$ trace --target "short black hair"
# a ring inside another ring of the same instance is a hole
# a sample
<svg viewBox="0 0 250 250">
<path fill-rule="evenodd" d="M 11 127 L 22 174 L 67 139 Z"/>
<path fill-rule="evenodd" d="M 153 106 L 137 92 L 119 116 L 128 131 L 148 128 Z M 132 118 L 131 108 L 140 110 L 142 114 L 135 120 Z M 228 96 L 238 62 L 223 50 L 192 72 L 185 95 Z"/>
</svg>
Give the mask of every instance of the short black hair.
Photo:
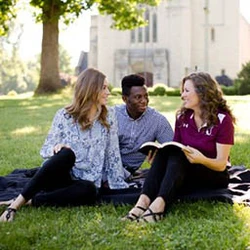
<svg viewBox="0 0 250 250">
<path fill-rule="evenodd" d="M 130 91 L 133 86 L 144 86 L 145 84 L 145 78 L 139 75 L 135 74 L 131 74 L 124 77 L 121 82 L 122 91 L 122 95 L 130 96 Z"/>
</svg>

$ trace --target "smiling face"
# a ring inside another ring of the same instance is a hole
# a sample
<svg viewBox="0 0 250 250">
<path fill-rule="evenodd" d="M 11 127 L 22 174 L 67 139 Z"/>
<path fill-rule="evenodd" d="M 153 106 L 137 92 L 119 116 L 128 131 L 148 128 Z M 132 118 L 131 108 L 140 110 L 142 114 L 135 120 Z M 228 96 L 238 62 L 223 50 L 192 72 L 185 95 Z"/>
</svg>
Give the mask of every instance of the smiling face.
<svg viewBox="0 0 250 250">
<path fill-rule="evenodd" d="M 127 110 L 130 116 L 134 119 L 136 119 L 140 117 L 145 111 L 148 105 L 148 101 L 149 102 L 147 90 L 145 86 L 134 86 L 130 88 L 130 93 L 128 96 L 124 95 L 123 94 L 123 99 L 126 104 Z"/>
<path fill-rule="evenodd" d="M 98 101 L 101 106 L 106 105 L 107 105 L 108 97 L 110 93 L 110 92 L 108 88 L 108 84 L 107 79 L 105 79 L 103 84 L 102 89 L 99 94 L 98 97 Z"/>
<path fill-rule="evenodd" d="M 200 102 L 199 97 L 195 90 L 194 85 L 192 81 L 192 80 L 187 79 L 184 83 L 182 92 L 181 97 L 182 101 L 183 99 L 183 104 L 185 108 L 195 110 L 199 110 L 200 108 Z"/>
</svg>

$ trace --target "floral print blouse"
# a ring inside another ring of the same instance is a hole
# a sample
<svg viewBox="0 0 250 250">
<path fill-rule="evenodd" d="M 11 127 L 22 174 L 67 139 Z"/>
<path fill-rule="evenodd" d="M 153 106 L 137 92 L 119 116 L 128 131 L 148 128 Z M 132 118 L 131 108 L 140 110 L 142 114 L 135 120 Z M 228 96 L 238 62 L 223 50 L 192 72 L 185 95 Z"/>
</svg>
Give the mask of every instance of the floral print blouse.
<svg viewBox="0 0 250 250">
<path fill-rule="evenodd" d="M 82 130 L 79 123 L 75 122 L 72 116 L 68 114 L 66 110 L 63 108 L 58 110 L 53 120 L 52 125 L 44 144 L 41 149 L 40 153 L 43 158 L 47 159 L 53 155 L 53 149 L 56 144 L 66 144 L 74 151 L 76 158 L 75 164 L 72 169 L 72 177 L 79 179 L 93 181 L 98 188 L 101 187 L 102 180 L 107 180 L 110 188 L 115 189 L 127 188 L 128 184 L 124 181 L 125 177 L 124 171 L 122 166 L 117 133 L 117 122 L 114 109 L 112 108 L 108 108 L 108 116 L 107 118 L 111 128 L 109 130 L 105 127 L 97 120 L 95 120 L 92 126 L 88 129 Z"/>
</svg>

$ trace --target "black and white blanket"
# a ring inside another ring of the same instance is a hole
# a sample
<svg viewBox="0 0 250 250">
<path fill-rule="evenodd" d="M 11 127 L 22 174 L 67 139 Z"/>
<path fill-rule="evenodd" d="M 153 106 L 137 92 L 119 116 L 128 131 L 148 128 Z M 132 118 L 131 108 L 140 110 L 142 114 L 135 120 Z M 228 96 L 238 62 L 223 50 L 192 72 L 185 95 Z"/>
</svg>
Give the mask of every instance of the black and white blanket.
<svg viewBox="0 0 250 250">
<path fill-rule="evenodd" d="M 250 206 L 250 170 L 243 166 L 234 166 L 229 169 L 230 179 L 230 183 L 227 189 L 207 190 L 200 190 L 187 194 L 178 197 L 178 201 L 186 201 L 209 200 L 222 201 L 227 202 L 232 204 L 235 203 L 243 204 L 249 206 Z M 31 169 L 17 169 L 8 175 L 0 177 L 0 201 L 8 200 L 14 198 L 21 192 L 23 188 L 26 184 L 33 176 L 39 168 L 35 168 Z M 136 185 L 138 187 L 131 186 L 131 188 L 119 190 L 102 189 L 100 190 L 98 202 L 111 203 L 116 204 L 134 204 L 137 200 L 139 196 L 141 191 L 141 187 L 144 181 L 144 177 L 139 178 L 135 178 L 131 180 L 131 183 Z"/>
</svg>

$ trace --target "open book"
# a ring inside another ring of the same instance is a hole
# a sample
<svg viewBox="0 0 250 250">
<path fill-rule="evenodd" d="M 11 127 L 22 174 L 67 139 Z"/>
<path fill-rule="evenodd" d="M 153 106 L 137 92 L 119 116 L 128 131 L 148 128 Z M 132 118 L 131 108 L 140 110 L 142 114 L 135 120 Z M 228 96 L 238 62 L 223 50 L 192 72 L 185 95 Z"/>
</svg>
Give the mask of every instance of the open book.
<svg viewBox="0 0 250 250">
<path fill-rule="evenodd" d="M 139 152 L 144 153 L 142 154 L 148 155 L 149 151 L 152 150 L 152 154 L 155 150 L 164 149 L 162 148 L 167 149 L 167 147 L 171 146 L 172 147 L 178 147 L 186 151 L 190 152 L 190 148 L 189 150 L 188 147 L 178 142 L 172 141 L 170 142 L 166 142 L 162 144 L 161 144 L 157 142 L 147 142 L 141 145 Z"/>
</svg>

